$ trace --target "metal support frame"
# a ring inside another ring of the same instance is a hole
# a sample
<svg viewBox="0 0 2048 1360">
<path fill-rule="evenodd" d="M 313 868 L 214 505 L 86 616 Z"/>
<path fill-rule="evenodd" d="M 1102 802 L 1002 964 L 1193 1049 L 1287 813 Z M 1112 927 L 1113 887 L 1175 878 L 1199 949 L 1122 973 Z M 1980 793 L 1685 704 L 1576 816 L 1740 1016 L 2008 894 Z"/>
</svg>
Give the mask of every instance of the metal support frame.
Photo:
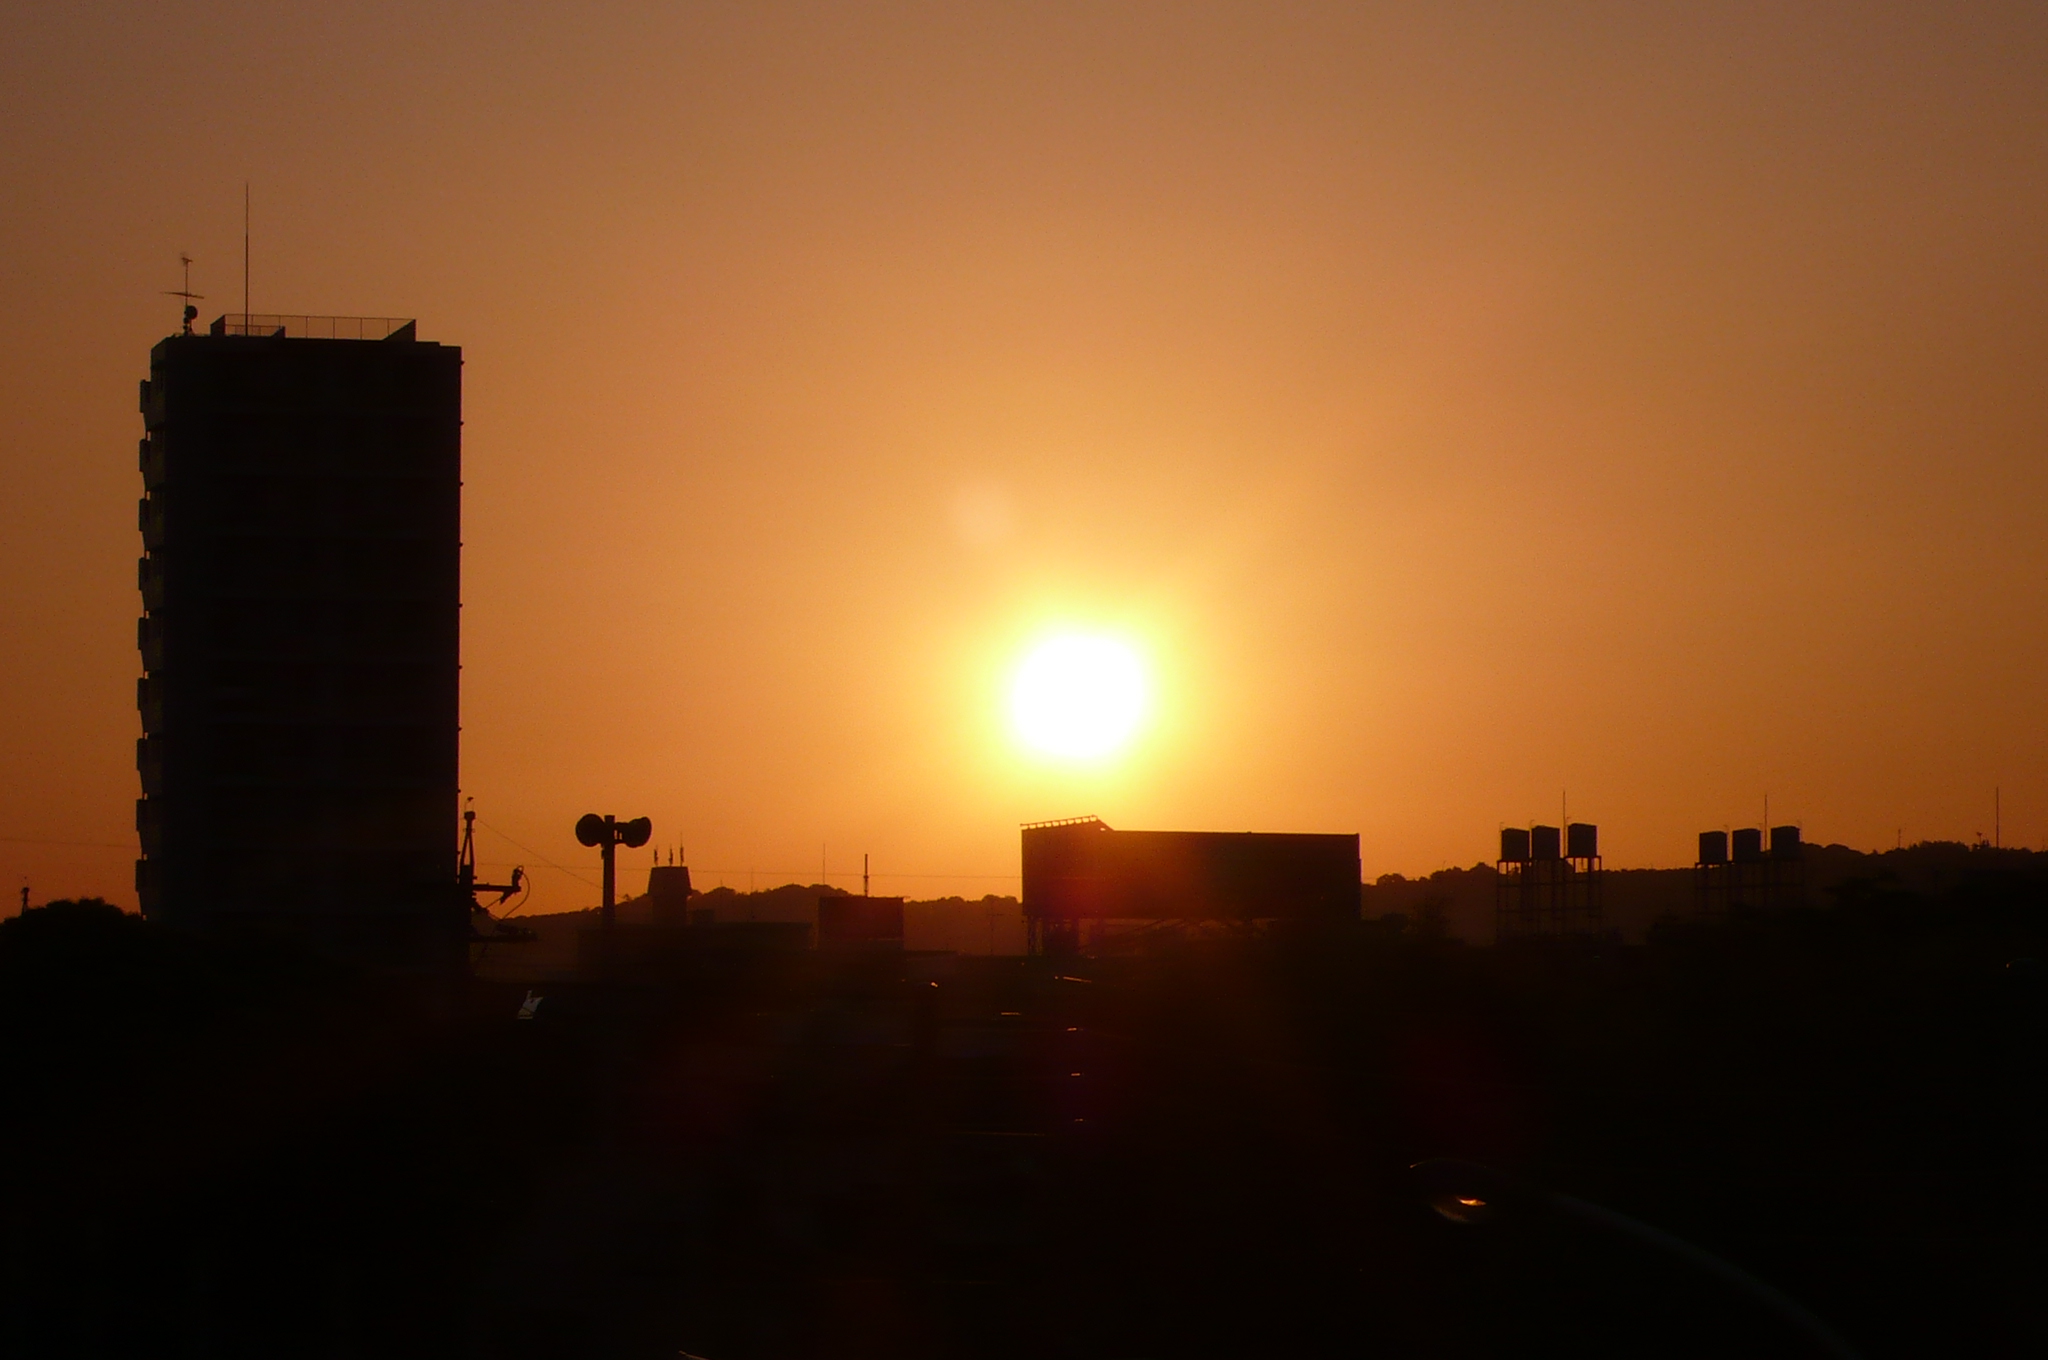
<svg viewBox="0 0 2048 1360">
<path fill-rule="evenodd" d="M 1738 909 L 1772 910 L 1804 906 L 1807 900 L 1804 857 L 1776 857 L 1766 854 L 1763 858 L 1695 863 L 1697 911 L 1705 919 L 1722 920 Z"/>
<path fill-rule="evenodd" d="M 1548 859 L 1496 860 L 1496 939 L 1503 941 L 1520 938 L 1597 934 L 1604 928 L 1603 885 L 1604 869 L 1601 855 Z"/>
</svg>

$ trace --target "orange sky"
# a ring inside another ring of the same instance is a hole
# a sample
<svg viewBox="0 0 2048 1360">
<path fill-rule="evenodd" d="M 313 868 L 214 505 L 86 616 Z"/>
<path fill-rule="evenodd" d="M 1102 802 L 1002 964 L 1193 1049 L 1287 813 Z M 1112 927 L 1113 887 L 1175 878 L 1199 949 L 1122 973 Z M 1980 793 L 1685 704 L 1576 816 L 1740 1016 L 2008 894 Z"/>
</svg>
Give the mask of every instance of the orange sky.
<svg viewBox="0 0 2048 1360">
<path fill-rule="evenodd" d="M 189 249 L 205 317 L 239 308 L 241 182 L 255 184 L 255 310 L 407 316 L 466 351 L 464 780 L 490 827 L 484 858 L 596 871 L 569 831 L 584 810 L 648 815 L 709 879 L 856 878 L 868 850 L 884 892 L 1014 891 L 1018 821 L 1093 812 L 1120 826 L 1361 832 L 1367 875 L 1490 858 L 1497 824 L 1555 817 L 1562 788 L 1616 865 L 1689 863 L 1696 830 L 1772 816 L 1855 846 L 1988 833 L 1999 785 L 2007 842 L 2048 842 L 2048 460 L 2048 9 L 2038 5 L 737 5 L 435 6 L 8 6 L 0 60 L 0 260 L 12 316 L 0 352 L 0 890 L 132 900 L 137 388 Z M 1113 770 L 1062 774 L 1020 760 L 1002 727 L 1006 673 L 1034 635 L 1062 623 L 1129 634 L 1155 664 L 1161 709 L 1149 735 Z M 595 890 L 548 869 L 529 911 L 587 906 Z"/>
</svg>

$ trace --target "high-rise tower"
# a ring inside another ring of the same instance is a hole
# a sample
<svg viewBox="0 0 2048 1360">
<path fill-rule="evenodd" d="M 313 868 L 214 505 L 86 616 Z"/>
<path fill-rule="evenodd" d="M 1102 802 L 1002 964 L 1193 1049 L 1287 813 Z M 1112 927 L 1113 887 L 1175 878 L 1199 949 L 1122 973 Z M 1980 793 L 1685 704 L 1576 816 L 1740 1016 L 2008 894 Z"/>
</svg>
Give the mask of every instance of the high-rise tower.
<svg viewBox="0 0 2048 1360">
<path fill-rule="evenodd" d="M 461 350 L 418 339 L 410 320 L 229 315 L 204 334 L 172 335 L 155 346 L 142 390 L 142 650 L 138 890 L 145 915 L 173 923 L 290 922 L 355 938 L 424 939 L 462 932 L 467 917 L 455 898 L 452 847 L 457 811 Z"/>
</svg>

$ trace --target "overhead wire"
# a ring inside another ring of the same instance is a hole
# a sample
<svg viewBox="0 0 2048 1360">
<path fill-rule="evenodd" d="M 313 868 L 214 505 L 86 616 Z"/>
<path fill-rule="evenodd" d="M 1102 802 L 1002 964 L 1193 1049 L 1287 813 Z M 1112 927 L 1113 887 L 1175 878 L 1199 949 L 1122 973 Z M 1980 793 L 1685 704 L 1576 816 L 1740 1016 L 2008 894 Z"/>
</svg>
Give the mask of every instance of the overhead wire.
<svg viewBox="0 0 2048 1360">
<path fill-rule="evenodd" d="M 564 873 L 588 886 L 601 889 L 601 885 L 574 870 L 553 861 L 540 852 L 530 847 L 478 817 L 477 824 L 508 841 L 550 867 Z"/>
</svg>

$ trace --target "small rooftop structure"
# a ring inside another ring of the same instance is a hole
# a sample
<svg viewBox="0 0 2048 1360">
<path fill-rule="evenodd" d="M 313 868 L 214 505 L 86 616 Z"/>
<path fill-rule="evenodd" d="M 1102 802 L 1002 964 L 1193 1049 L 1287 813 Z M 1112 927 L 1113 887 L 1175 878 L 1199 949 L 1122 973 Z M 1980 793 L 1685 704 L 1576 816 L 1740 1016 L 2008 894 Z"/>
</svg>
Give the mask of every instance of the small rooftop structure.
<svg viewBox="0 0 2048 1360">
<path fill-rule="evenodd" d="M 659 925 L 687 926 L 689 903 L 693 889 L 688 866 L 670 864 L 652 866 L 649 875 L 647 895 L 654 921 Z"/>
<path fill-rule="evenodd" d="M 416 334 L 416 321 L 411 318 L 284 315 L 280 314 L 223 314 L 211 323 L 207 334 L 215 336 L 357 340 L 413 340 Z"/>
</svg>

